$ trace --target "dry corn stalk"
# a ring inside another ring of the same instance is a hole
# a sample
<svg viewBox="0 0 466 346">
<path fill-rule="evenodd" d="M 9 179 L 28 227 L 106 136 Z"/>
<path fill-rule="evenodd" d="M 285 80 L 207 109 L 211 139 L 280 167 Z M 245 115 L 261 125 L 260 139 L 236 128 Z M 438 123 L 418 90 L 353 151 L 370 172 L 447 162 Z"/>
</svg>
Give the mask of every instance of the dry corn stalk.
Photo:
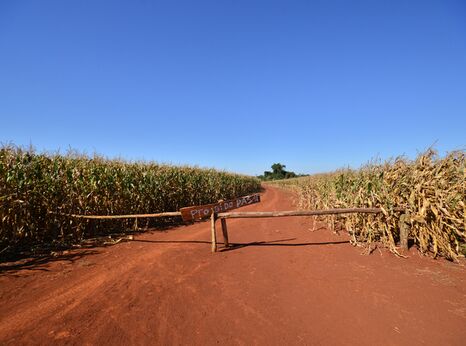
<svg viewBox="0 0 466 346">
<path fill-rule="evenodd" d="M 368 215 L 350 215 L 338 218 L 345 225 L 347 230 L 351 229 L 353 241 L 369 243 L 382 242 L 392 251 L 397 253 L 397 243 L 400 237 L 398 220 L 401 214 L 392 211 L 396 207 L 404 207 L 407 213 L 406 221 L 410 227 L 409 235 L 423 253 L 430 252 L 454 260 L 461 256 L 466 240 L 466 209 L 465 205 L 466 187 L 465 151 L 454 151 L 440 159 L 434 151 L 430 149 L 411 161 L 402 157 L 382 163 L 370 163 L 358 170 L 347 169 L 325 174 L 276 182 L 280 186 L 293 188 L 299 194 L 299 206 L 304 209 L 315 209 L 361 207 L 381 207 L 385 212 L 376 216 Z"/>
</svg>

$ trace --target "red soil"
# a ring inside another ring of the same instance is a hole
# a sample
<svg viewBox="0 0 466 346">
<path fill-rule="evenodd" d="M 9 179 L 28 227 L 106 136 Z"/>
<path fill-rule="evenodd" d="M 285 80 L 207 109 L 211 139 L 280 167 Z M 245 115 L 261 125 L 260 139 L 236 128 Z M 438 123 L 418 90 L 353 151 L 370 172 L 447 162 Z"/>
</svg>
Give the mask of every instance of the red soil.
<svg viewBox="0 0 466 346">
<path fill-rule="evenodd" d="M 228 220 L 230 242 L 240 244 L 233 250 L 210 254 L 209 222 L 179 227 L 168 232 L 151 232 L 136 236 L 134 240 L 109 247 L 86 250 L 74 250 L 54 260 L 17 269 L 1 265 L 0 288 L 0 344 L 195 344 L 363 344 L 397 344 L 464 345 L 466 341 L 466 269 L 464 265 L 420 256 L 411 250 L 409 259 L 399 259 L 385 251 L 374 251 L 371 256 L 361 255 L 362 249 L 350 246 L 345 235 L 338 236 L 323 228 L 312 232 L 310 218 L 289 218 Z M 293 210 L 291 194 L 268 187 L 260 203 L 240 210 Z"/>
</svg>

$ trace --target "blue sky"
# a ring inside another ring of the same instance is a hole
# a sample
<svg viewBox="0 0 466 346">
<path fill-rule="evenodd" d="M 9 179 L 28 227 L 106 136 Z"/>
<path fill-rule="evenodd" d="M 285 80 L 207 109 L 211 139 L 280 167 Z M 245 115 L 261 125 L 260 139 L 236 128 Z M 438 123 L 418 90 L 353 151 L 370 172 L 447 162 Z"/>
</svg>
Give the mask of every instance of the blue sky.
<svg viewBox="0 0 466 346">
<path fill-rule="evenodd" d="M 111 157 L 120 156 L 131 160 L 142 159 L 168 163 L 207 166 L 249 174 L 260 174 L 275 162 L 285 163 L 289 170 L 308 173 L 332 170 L 347 165 L 357 167 L 374 157 L 386 158 L 403 154 L 412 157 L 434 143 L 439 152 L 466 148 L 466 1 L 106 1 L 45 1 L 0 1 L 0 142 L 25 145 L 33 144 L 38 150 L 63 151 L 70 147 L 91 154 L 95 152 Z"/>
</svg>

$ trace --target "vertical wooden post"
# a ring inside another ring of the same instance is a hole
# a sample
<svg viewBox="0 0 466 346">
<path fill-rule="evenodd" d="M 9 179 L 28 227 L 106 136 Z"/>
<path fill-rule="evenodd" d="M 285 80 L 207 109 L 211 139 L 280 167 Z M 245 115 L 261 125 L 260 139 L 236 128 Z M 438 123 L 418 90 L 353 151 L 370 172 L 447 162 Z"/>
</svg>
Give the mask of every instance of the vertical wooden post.
<svg viewBox="0 0 466 346">
<path fill-rule="evenodd" d="M 403 213 L 400 217 L 399 223 L 400 235 L 400 247 L 404 250 L 408 250 L 408 243 L 409 227 L 407 223 L 406 222 L 407 215 Z"/>
<path fill-rule="evenodd" d="M 216 231 L 215 227 L 216 215 L 213 209 L 212 211 L 211 218 L 211 250 L 213 253 L 217 251 L 216 232 Z"/>
<path fill-rule="evenodd" d="M 221 217 L 222 234 L 223 234 L 224 244 L 227 249 L 229 246 L 228 232 L 227 227 L 226 219 L 222 218 Z"/>
</svg>

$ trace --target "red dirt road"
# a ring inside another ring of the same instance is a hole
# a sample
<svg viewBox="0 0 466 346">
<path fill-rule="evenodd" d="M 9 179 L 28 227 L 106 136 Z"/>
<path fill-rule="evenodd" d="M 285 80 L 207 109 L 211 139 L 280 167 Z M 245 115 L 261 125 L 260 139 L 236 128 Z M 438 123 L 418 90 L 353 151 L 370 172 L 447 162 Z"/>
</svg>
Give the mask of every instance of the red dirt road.
<svg viewBox="0 0 466 346">
<path fill-rule="evenodd" d="M 414 250 L 406 260 L 396 258 L 385 251 L 375 251 L 371 256 L 361 255 L 362 250 L 351 246 L 344 235 L 338 236 L 324 229 L 311 232 L 310 218 L 228 219 L 230 242 L 244 245 L 215 255 L 210 253 L 209 222 L 175 228 L 167 232 L 153 232 L 135 236 L 135 240 L 109 247 L 69 252 L 53 262 L 39 263 L 19 270 L 3 266 L 0 278 L 0 345 L 35 344 L 142 345 L 147 344 L 245 344 L 278 345 L 290 344 L 429 345 L 464 345 L 466 341 L 466 266 L 419 256 Z M 248 206 L 240 210 L 293 210 L 291 194 L 267 187 L 260 204 Z"/>
</svg>

